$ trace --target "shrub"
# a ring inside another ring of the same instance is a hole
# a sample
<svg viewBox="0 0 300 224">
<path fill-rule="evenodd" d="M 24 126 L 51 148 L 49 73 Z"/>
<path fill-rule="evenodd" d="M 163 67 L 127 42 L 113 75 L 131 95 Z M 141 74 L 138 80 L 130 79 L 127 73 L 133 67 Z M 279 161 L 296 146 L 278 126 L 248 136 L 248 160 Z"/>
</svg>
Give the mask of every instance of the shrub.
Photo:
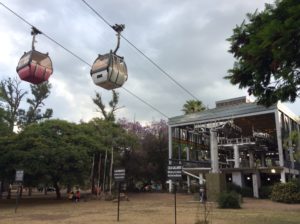
<svg viewBox="0 0 300 224">
<path fill-rule="evenodd" d="M 242 195 L 244 197 L 253 197 L 253 192 L 251 188 L 249 187 L 241 187 L 233 183 L 228 183 L 226 187 L 227 187 L 227 192 L 231 192 L 232 191 L 237 193 L 238 194 Z"/>
<path fill-rule="evenodd" d="M 262 186 L 259 190 L 259 195 L 261 199 L 267 199 L 271 197 L 271 193 L 272 193 L 273 186 Z"/>
<path fill-rule="evenodd" d="M 226 187 L 227 187 L 227 191 L 229 192 L 233 191 L 239 194 L 241 194 L 242 190 L 243 189 L 239 186 L 233 183 L 228 183 Z"/>
<path fill-rule="evenodd" d="M 232 191 L 230 192 L 222 192 L 219 196 L 218 200 L 219 208 L 240 208 L 239 195 L 236 193 Z"/>
<path fill-rule="evenodd" d="M 300 186 L 299 182 L 295 181 L 289 181 L 291 182 L 283 183 L 279 183 L 274 185 L 271 195 L 271 200 L 279 202 L 288 203 L 300 203 Z"/>
<path fill-rule="evenodd" d="M 253 192 L 252 188 L 248 187 L 242 187 L 241 190 L 241 195 L 244 197 L 253 197 Z"/>
</svg>

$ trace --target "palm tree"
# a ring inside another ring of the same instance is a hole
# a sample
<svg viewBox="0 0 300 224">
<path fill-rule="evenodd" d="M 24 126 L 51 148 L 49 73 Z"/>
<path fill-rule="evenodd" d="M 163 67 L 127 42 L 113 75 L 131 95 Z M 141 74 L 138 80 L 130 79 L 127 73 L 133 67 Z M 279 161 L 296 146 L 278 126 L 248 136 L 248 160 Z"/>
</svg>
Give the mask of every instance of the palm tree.
<svg viewBox="0 0 300 224">
<path fill-rule="evenodd" d="M 197 100 L 187 100 L 185 104 L 183 106 L 182 112 L 183 110 L 185 114 L 189 114 L 193 113 L 200 112 L 206 109 L 206 108 L 201 101 Z"/>
</svg>

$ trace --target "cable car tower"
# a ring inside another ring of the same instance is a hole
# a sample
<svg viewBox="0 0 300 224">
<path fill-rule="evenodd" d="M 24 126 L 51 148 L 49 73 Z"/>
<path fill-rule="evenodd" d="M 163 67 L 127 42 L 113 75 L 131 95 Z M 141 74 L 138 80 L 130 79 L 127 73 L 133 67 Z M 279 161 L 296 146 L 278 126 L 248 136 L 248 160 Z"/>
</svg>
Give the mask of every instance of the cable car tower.
<svg viewBox="0 0 300 224">
<path fill-rule="evenodd" d="M 19 61 L 16 70 L 20 78 L 25 81 L 29 82 L 33 84 L 39 84 L 45 81 L 47 81 L 53 72 L 52 62 L 50 58 L 46 52 L 45 54 L 35 50 L 35 46 L 34 46 L 36 35 L 41 34 L 43 33 L 37 29 L 38 28 L 32 27 L 31 35 L 33 36 L 32 41 L 32 47 L 31 51 L 27 52 L 25 52 Z"/>
<path fill-rule="evenodd" d="M 127 81 L 128 77 L 127 67 L 123 57 L 116 55 L 118 48 L 119 50 L 121 33 L 125 27 L 124 23 L 120 25 L 116 24 L 112 27 L 117 33 L 117 45 L 114 51 L 110 50 L 110 52 L 106 54 L 102 55 L 99 54 L 92 66 L 90 73 L 93 80 L 95 84 L 105 89 L 110 90 L 115 89 L 120 87 Z"/>
</svg>

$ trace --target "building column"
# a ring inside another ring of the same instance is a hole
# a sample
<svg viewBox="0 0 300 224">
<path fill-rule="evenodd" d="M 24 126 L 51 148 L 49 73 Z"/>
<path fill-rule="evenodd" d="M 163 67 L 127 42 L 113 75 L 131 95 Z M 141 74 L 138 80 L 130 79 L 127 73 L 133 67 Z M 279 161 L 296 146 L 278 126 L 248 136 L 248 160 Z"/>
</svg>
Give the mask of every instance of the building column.
<svg viewBox="0 0 300 224">
<path fill-rule="evenodd" d="M 292 140 L 290 137 L 292 132 L 292 121 L 289 117 L 288 119 L 288 123 L 289 135 L 289 139 L 288 143 L 289 147 L 288 149 L 290 162 L 289 163 L 289 172 L 291 172 L 290 168 L 291 169 L 294 169 L 295 165 L 294 164 L 293 147 Z M 290 174 L 289 174 L 290 176 L 292 175 Z"/>
<path fill-rule="evenodd" d="M 282 135 L 281 130 L 282 132 L 281 112 L 278 111 L 278 108 L 275 112 L 275 121 L 276 127 L 277 141 L 279 157 L 279 163 L 281 167 L 284 167 L 284 159 L 283 152 L 282 139 Z M 283 183 L 287 182 L 286 181 L 285 171 L 283 169 L 281 172 L 281 177 L 280 181 Z"/>
<path fill-rule="evenodd" d="M 217 132 L 211 129 L 210 130 L 210 151 L 211 163 L 212 173 L 219 173 L 219 161 L 218 154 L 217 137 Z"/>
<path fill-rule="evenodd" d="M 168 146 L 169 152 L 168 156 L 169 160 L 169 165 L 171 165 L 171 163 L 170 159 L 172 159 L 172 155 L 173 151 L 172 146 L 172 128 L 170 125 L 168 128 Z M 171 179 L 167 180 L 169 181 L 169 192 L 172 192 L 173 186 L 172 180 Z"/>
<path fill-rule="evenodd" d="M 235 144 L 233 145 L 234 153 L 234 168 L 238 168 L 240 167 L 240 163 L 239 158 L 240 157 L 239 154 L 239 149 L 237 144 Z"/>
<path fill-rule="evenodd" d="M 243 177 L 241 172 L 232 172 L 232 182 L 237 185 L 241 187 L 245 186 L 244 185 Z"/>
<path fill-rule="evenodd" d="M 188 193 L 191 193 L 190 189 L 191 185 L 191 180 L 189 175 L 187 175 L 187 181 Z M 190 159 L 190 148 L 188 147 L 186 147 L 186 156 L 188 162 Z"/>
<path fill-rule="evenodd" d="M 259 189 L 261 186 L 261 180 L 260 173 L 258 172 L 254 173 L 252 175 L 253 194 L 253 195 L 255 198 L 259 198 Z"/>
<path fill-rule="evenodd" d="M 251 149 L 249 152 L 249 166 L 250 168 L 254 168 L 254 153 Z"/>
</svg>

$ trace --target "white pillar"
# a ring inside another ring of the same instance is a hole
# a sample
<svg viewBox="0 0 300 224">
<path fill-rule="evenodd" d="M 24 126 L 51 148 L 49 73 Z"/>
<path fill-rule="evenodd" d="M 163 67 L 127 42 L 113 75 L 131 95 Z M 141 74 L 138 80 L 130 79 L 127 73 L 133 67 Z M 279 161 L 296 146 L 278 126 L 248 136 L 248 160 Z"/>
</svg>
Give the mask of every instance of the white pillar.
<svg viewBox="0 0 300 224">
<path fill-rule="evenodd" d="M 173 153 L 172 144 L 172 128 L 170 125 L 168 128 L 168 140 L 169 156 L 169 166 L 171 163 L 170 159 L 172 159 L 172 151 Z M 173 185 L 172 180 L 169 180 L 169 192 L 172 192 Z"/>
<path fill-rule="evenodd" d="M 210 152 L 212 173 L 219 173 L 219 165 L 218 154 L 217 137 L 217 132 L 211 129 L 210 132 Z"/>
<path fill-rule="evenodd" d="M 281 179 L 279 180 L 283 183 L 286 183 L 286 177 L 285 172 L 283 169 L 280 174 L 281 174 Z"/>
<path fill-rule="evenodd" d="M 238 145 L 236 144 L 233 145 L 234 153 L 234 168 L 239 168 L 240 167 L 240 163 L 239 159 L 240 155 L 239 157 L 239 152 Z"/>
<path fill-rule="evenodd" d="M 203 175 L 202 173 L 199 173 L 199 184 L 202 185 L 204 184 L 204 180 Z"/>
<path fill-rule="evenodd" d="M 293 148 L 292 139 L 290 138 L 292 131 L 292 121 L 289 117 L 288 119 L 288 123 L 289 135 L 289 140 L 288 144 L 289 146 L 288 150 L 290 159 L 289 167 L 287 168 L 289 168 L 289 172 L 291 172 L 290 168 L 291 169 L 294 169 L 295 165 L 294 167 L 294 161 Z M 291 175 L 290 173 L 289 175 Z"/>
<path fill-rule="evenodd" d="M 253 195 L 255 198 L 259 198 L 259 189 L 261 185 L 261 182 L 260 175 L 257 171 L 257 173 L 253 173 L 252 176 L 253 191 Z"/>
<path fill-rule="evenodd" d="M 190 189 L 191 185 L 191 182 L 190 177 L 191 176 L 187 175 L 187 183 L 188 193 L 191 193 Z M 190 159 L 190 148 L 188 147 L 186 147 L 186 156 L 188 162 Z"/>
<path fill-rule="evenodd" d="M 242 173 L 240 172 L 232 172 L 232 182 L 237 185 L 241 187 L 243 187 L 244 184 L 243 183 Z"/>
<path fill-rule="evenodd" d="M 281 116 L 281 112 L 278 111 L 278 108 L 275 112 L 275 119 L 276 129 L 277 141 L 279 157 L 279 163 L 281 167 L 284 167 L 284 158 L 283 154 L 282 137 L 282 132 L 281 134 L 282 127 Z M 281 172 L 281 179 L 280 179 L 282 183 L 285 183 L 286 181 L 285 171 L 283 169 Z"/>
<path fill-rule="evenodd" d="M 300 137 L 298 137 L 298 144 L 297 145 L 296 151 L 298 151 L 299 152 L 300 151 Z M 299 124 L 296 125 L 297 131 L 298 132 L 298 136 L 300 134 L 300 127 L 299 127 Z M 299 150 L 299 151 L 298 150 Z"/>
<path fill-rule="evenodd" d="M 249 153 L 249 166 L 250 168 L 254 168 L 254 155 L 252 150 L 250 150 Z"/>
<path fill-rule="evenodd" d="M 278 111 L 278 108 L 275 113 L 276 132 L 277 136 L 277 141 L 279 157 L 279 163 L 281 167 L 284 167 L 284 159 L 283 154 L 282 139 L 282 135 L 281 131 L 282 127 L 281 118 L 281 112 Z"/>
</svg>

